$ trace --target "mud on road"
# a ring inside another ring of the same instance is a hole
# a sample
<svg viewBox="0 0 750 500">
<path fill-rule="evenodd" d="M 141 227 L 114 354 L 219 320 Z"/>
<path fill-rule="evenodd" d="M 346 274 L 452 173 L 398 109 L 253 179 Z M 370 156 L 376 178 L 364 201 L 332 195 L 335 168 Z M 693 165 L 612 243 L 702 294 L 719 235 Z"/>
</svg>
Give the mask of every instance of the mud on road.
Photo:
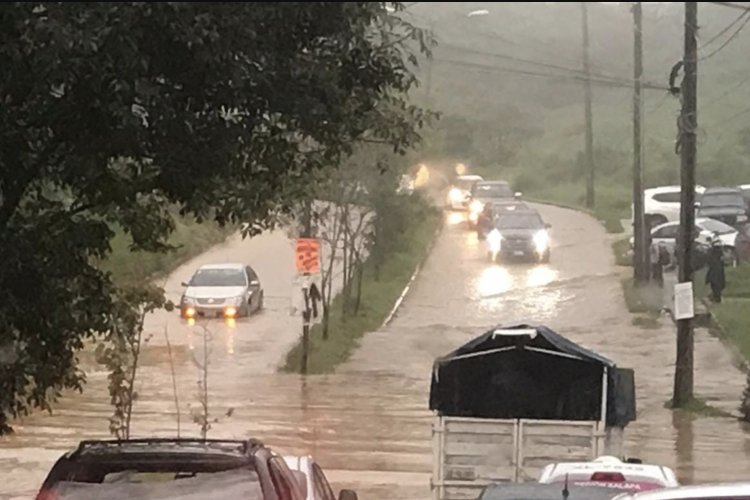
<svg viewBox="0 0 750 500">
<path fill-rule="evenodd" d="M 211 414 L 217 417 L 209 437 L 258 437 L 284 452 L 315 454 L 338 487 L 355 486 L 363 499 L 428 499 L 431 464 L 430 414 L 427 409 L 430 371 L 433 359 L 495 325 L 529 321 L 544 324 L 624 365 L 636 369 L 638 420 L 626 430 L 627 454 L 674 467 L 684 482 L 746 479 L 750 470 L 750 441 L 744 429 L 732 418 L 695 418 L 666 411 L 663 407 L 671 392 L 674 357 L 674 333 L 671 325 L 654 331 L 633 327 L 624 303 L 607 236 L 599 224 L 587 215 L 552 207 L 541 207 L 544 216 L 552 225 L 552 259 L 549 265 L 490 265 L 474 234 L 464 229 L 462 216 L 453 213 L 395 319 L 387 328 L 367 335 L 355 355 L 333 375 L 304 377 L 274 373 L 276 367 L 299 335 L 299 319 L 288 316 L 293 266 L 291 242 L 282 234 L 263 235 L 248 242 L 232 241 L 174 274 L 166 285 L 168 293 L 179 294 L 179 283 L 201 259 L 248 260 L 257 270 L 266 288 L 266 311 L 256 317 L 239 320 L 233 328 L 221 323 L 211 325 L 209 376 Z M 17 434 L 0 441 L 0 475 L 14 479 L 0 483 L 0 496 L 30 497 L 57 456 L 83 438 L 108 437 L 107 418 L 111 412 L 104 371 L 89 364 L 89 381 L 84 394 L 65 397 L 52 415 L 36 414 L 16 426 Z M 164 324 L 168 324 L 174 352 L 183 436 L 199 434 L 189 412 L 196 406 L 197 380 L 202 376 L 192 359 L 203 357 L 203 337 L 173 316 L 155 316 L 149 321 L 154 337 L 144 352 L 134 426 L 134 436 L 175 435 L 176 417 L 168 354 L 161 338 Z M 730 411 L 736 407 L 745 377 L 732 367 L 730 356 L 716 340 L 699 331 L 696 336 L 696 391 L 713 404 Z"/>
</svg>

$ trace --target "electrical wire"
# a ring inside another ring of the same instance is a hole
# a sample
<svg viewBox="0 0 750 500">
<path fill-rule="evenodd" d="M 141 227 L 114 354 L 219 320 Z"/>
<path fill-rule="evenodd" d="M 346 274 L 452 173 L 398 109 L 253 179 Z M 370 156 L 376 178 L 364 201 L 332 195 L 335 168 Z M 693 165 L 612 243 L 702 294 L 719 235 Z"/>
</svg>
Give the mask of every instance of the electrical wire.
<svg viewBox="0 0 750 500">
<path fill-rule="evenodd" d="M 709 2 L 709 3 L 726 7 L 742 10 L 746 11 L 750 11 L 750 6 L 740 5 L 742 4 L 737 4 L 729 2 L 717 2 L 713 1 L 715 2 Z"/>
<path fill-rule="evenodd" d="M 588 78 L 582 75 L 569 75 L 545 73 L 508 67 L 502 67 L 496 66 L 444 58 L 435 58 L 434 61 L 451 64 L 499 73 L 508 74 L 515 74 L 538 77 L 547 78 L 560 81 L 584 81 L 588 80 L 594 84 L 616 88 L 632 88 L 632 82 L 626 84 L 618 81 L 595 78 Z M 644 83 L 641 88 L 653 90 L 668 90 L 667 87 Z"/>
<path fill-rule="evenodd" d="M 583 69 L 573 68 L 552 64 L 542 62 L 499 53 L 481 51 L 453 45 L 441 45 L 443 47 L 471 54 L 498 58 L 537 66 L 545 68 L 568 72 L 583 78 L 584 80 L 588 77 L 586 73 Z M 590 72 L 590 76 L 598 79 L 601 81 L 608 80 L 612 82 L 620 83 L 632 87 L 634 83 L 632 79 L 600 73 Z M 658 88 L 669 89 L 665 86 L 661 87 L 657 84 L 645 82 L 643 83 L 650 88 Z"/>
<path fill-rule="evenodd" d="M 749 77 L 744 78 L 721 94 L 712 99 L 708 103 L 700 105 L 702 110 L 710 107 L 739 88 L 744 84 L 750 80 L 750 75 Z"/>
<path fill-rule="evenodd" d="M 703 56 L 698 59 L 699 61 L 703 61 L 712 57 L 718 53 L 723 49 L 737 37 L 742 30 L 750 21 L 750 15 L 747 15 L 744 21 L 737 29 L 722 45 L 712 52 L 707 55 Z"/>
<path fill-rule="evenodd" d="M 727 32 L 735 25 L 742 20 L 744 16 L 748 15 L 747 11 L 742 13 L 733 21 L 706 42 L 698 50 L 702 50 L 722 36 Z"/>
</svg>

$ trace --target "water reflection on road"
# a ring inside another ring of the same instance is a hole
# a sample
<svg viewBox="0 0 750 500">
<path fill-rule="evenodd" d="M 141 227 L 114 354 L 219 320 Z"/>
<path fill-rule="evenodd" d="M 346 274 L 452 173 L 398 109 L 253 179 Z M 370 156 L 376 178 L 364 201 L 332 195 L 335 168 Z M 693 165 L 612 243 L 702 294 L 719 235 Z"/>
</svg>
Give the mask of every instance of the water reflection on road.
<svg viewBox="0 0 750 500">
<path fill-rule="evenodd" d="M 747 433 L 732 418 L 706 418 L 669 412 L 663 407 L 670 394 L 675 341 L 671 329 L 635 330 L 622 302 L 618 275 L 614 273 L 609 242 L 600 227 L 587 216 L 560 209 L 544 208 L 545 219 L 553 225 L 552 261 L 549 265 L 490 264 L 474 233 L 464 229 L 460 214 L 453 214 L 392 325 L 364 337 L 361 348 L 334 375 L 303 377 L 272 372 L 299 328 L 298 319 L 288 317 L 286 302 L 269 300 L 267 310 L 257 317 L 240 319 L 233 323 L 214 322 L 210 326 L 208 376 L 211 415 L 216 418 L 210 437 L 257 437 L 286 452 L 315 454 L 338 486 L 355 486 L 363 499 L 429 499 L 429 473 L 431 469 L 431 429 L 427 401 L 432 360 L 496 324 L 520 322 L 542 323 L 636 371 L 639 419 L 626 430 L 626 454 L 674 467 L 683 482 L 746 479 L 750 473 Z M 65 397 L 52 416 L 37 413 L 17 426 L 17 434 L 0 442 L 0 474 L 14 479 L 0 483 L 0 495 L 31 495 L 58 454 L 84 438 L 107 437 L 108 398 L 105 372 L 87 360 L 89 381 L 84 394 Z M 204 351 L 204 326 L 169 322 L 154 322 L 154 337 L 144 349 L 134 430 L 135 436 L 174 435 L 177 429 L 175 387 L 179 403 L 181 435 L 199 435 L 191 416 L 198 403 L 196 393 Z M 734 411 L 744 378 L 730 366 L 730 358 L 719 343 L 698 331 L 696 349 L 697 392 L 725 410 Z M 269 258 L 284 245 L 270 241 L 271 248 L 257 250 Z M 163 324 L 167 324 L 171 350 L 166 347 Z M 170 353 L 175 372 L 174 387 L 171 374 Z"/>
</svg>

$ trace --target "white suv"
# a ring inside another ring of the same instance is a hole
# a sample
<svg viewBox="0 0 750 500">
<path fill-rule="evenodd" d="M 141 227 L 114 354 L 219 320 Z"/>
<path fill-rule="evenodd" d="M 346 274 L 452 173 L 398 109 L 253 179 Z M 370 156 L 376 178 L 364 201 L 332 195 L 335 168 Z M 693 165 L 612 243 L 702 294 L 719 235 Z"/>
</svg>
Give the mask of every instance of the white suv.
<svg viewBox="0 0 750 500">
<path fill-rule="evenodd" d="M 663 186 L 644 190 L 644 211 L 646 223 L 648 227 L 653 227 L 667 222 L 678 221 L 680 216 L 680 194 L 681 190 L 680 186 Z M 705 190 L 704 186 L 696 186 L 696 202 Z"/>
</svg>

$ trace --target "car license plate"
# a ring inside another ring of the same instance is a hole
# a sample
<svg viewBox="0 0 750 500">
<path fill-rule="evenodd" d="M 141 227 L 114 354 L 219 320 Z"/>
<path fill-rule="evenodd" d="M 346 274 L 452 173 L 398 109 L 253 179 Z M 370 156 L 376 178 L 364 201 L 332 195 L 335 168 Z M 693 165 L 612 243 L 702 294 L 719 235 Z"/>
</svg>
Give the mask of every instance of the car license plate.
<svg viewBox="0 0 750 500">
<path fill-rule="evenodd" d="M 516 250 L 514 253 L 514 256 L 523 256 L 524 254 L 524 252 L 520 250 Z"/>
</svg>

